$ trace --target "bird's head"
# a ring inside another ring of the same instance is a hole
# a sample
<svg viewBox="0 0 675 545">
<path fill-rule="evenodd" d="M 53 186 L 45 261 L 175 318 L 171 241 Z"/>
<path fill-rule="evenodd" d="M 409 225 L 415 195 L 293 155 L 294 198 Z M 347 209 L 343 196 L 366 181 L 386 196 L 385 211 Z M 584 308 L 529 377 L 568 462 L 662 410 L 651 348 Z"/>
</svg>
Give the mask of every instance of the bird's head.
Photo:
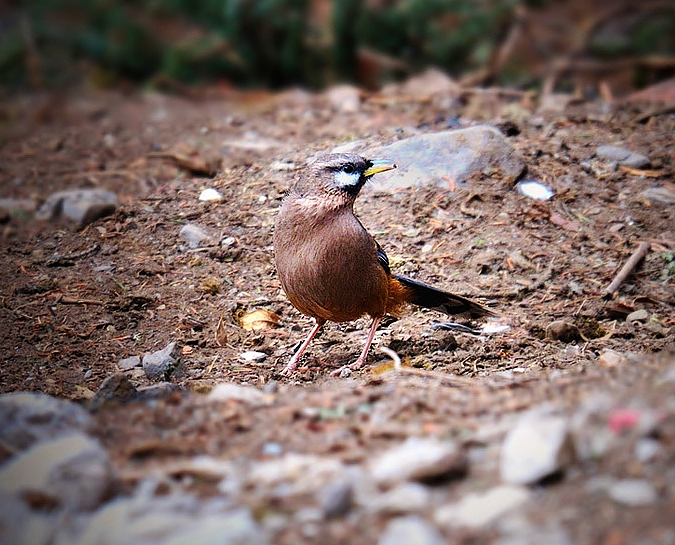
<svg viewBox="0 0 675 545">
<path fill-rule="evenodd" d="M 364 184 L 375 174 L 396 168 L 396 164 L 388 160 L 367 159 L 359 155 L 353 154 L 326 154 L 318 157 L 308 168 L 296 186 L 296 190 L 305 195 L 325 193 L 335 197 L 343 197 L 346 202 L 353 201 L 359 193 Z"/>
</svg>

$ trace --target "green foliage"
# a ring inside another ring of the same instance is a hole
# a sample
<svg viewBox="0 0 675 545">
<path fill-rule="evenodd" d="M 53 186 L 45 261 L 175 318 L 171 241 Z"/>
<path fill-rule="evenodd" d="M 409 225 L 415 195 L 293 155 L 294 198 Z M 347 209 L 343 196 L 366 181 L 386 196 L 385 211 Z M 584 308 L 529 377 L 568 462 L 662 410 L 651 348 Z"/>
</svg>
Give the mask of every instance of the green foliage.
<svg viewBox="0 0 675 545">
<path fill-rule="evenodd" d="M 237 85 L 278 87 L 296 84 L 317 88 L 339 80 L 356 80 L 359 76 L 358 52 L 363 47 L 382 53 L 413 70 L 433 64 L 455 75 L 487 65 L 514 7 L 521 3 L 535 10 L 549 0 L 391 0 L 384 2 L 365 2 L 361 0 L 295 0 L 151 0 L 26 0 L 3 18 L 0 36 L 0 81 L 16 88 L 25 86 L 30 78 L 28 56 L 38 57 L 41 77 L 48 84 L 60 84 L 77 75 L 78 60 L 85 59 L 115 78 L 124 78 L 143 83 L 160 76 L 189 83 L 226 79 Z M 625 53 L 668 52 L 675 50 L 675 10 L 663 9 L 664 16 L 642 18 L 629 33 L 609 32 L 591 45 L 596 54 L 610 57 Z M 330 9 L 328 20 L 316 20 L 317 6 Z"/>
</svg>

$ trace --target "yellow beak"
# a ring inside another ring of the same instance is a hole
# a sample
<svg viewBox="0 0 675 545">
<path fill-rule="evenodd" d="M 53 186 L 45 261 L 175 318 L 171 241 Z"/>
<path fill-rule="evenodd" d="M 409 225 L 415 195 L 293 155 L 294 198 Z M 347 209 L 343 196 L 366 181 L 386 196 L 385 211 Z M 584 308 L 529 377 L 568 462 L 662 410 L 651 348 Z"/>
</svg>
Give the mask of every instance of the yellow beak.
<svg viewBox="0 0 675 545">
<path fill-rule="evenodd" d="M 368 177 L 372 176 L 375 174 L 397 168 L 396 164 L 388 160 L 370 160 L 371 166 L 364 171 L 363 176 Z"/>
</svg>

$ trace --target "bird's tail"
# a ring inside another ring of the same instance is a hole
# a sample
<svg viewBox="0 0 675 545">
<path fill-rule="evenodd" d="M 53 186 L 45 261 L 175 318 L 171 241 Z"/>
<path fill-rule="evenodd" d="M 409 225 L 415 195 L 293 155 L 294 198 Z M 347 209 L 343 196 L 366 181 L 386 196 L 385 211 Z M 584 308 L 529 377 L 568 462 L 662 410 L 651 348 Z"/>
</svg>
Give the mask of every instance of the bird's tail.
<svg viewBox="0 0 675 545">
<path fill-rule="evenodd" d="M 404 294 L 405 301 L 425 308 L 434 309 L 449 315 L 467 314 L 473 318 L 492 316 L 496 316 L 497 313 L 487 307 L 461 296 L 449 293 L 438 289 L 418 281 L 399 275 L 392 275 L 393 279 L 398 281 L 404 288 Z"/>
</svg>

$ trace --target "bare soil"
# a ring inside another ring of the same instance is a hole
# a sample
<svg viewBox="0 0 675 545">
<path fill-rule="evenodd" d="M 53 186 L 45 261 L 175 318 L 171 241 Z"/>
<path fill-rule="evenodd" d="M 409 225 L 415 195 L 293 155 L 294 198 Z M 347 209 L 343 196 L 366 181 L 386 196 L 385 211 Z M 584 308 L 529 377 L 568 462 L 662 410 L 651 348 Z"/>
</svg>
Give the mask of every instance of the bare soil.
<svg viewBox="0 0 675 545">
<path fill-rule="evenodd" d="M 32 390 L 86 403 L 123 358 L 151 353 L 176 340 L 182 352 L 182 366 L 170 379 L 190 392 L 204 392 L 223 380 L 266 388 L 275 396 L 274 404 L 253 410 L 235 403 L 210 416 L 195 410 L 193 396 L 172 395 L 151 406 L 131 403 L 99 412 L 101 435 L 122 471 L 141 471 L 159 461 L 199 453 L 230 457 L 261 457 L 261 445 L 272 441 L 299 452 L 331 454 L 356 462 L 408 435 L 458 435 L 483 423 L 548 401 L 572 409 L 591 392 L 609 391 L 617 408 L 637 400 L 672 417 L 660 431 L 666 454 L 650 464 L 636 465 L 628 448 L 549 487 L 532 515 L 546 522 L 568 505 L 565 522 L 580 543 L 632 543 L 645 536 L 658 544 L 673 512 L 673 490 L 655 508 L 624 510 L 607 499 L 587 494 L 577 502 L 580 484 L 594 473 L 662 478 L 675 460 L 673 391 L 653 387 L 673 363 L 675 300 L 673 258 L 675 207 L 650 203 L 641 193 L 652 186 L 673 187 L 675 116 L 668 113 L 640 119 L 636 107 L 581 103 L 556 113 L 537 113 L 498 101 L 497 114 L 485 120 L 475 113 L 495 110 L 460 101 L 449 104 L 437 99 L 391 101 L 374 94 L 365 97 L 359 113 L 339 113 L 322 97 L 295 91 L 280 94 L 234 93 L 197 100 L 153 94 L 81 91 L 60 96 L 30 96 L 4 102 L 0 138 L 0 196 L 41 200 L 58 189 L 99 186 L 116 192 L 121 202 L 116 214 L 81 228 L 65 222 L 37 223 L 19 215 L 5 218 L 0 249 L 0 392 Z M 367 368 L 348 380 L 329 378 L 330 371 L 357 358 L 369 323 L 330 324 L 310 347 L 296 375 L 288 380 L 277 375 L 312 324 L 289 305 L 275 275 L 271 249 L 274 216 L 285 191 L 308 156 L 355 139 L 363 139 L 375 146 L 419 133 L 453 128 L 480 120 L 500 127 L 528 164 L 527 177 L 549 185 L 557 195 L 549 203 L 531 200 L 500 179 L 479 175 L 452 191 L 437 186 L 390 195 L 363 190 L 356 213 L 389 254 L 393 270 L 486 302 L 500 312 L 509 331 L 482 338 L 431 329 L 443 316 L 415 309 L 380 328 Z M 323 542 L 369 543 L 385 522 L 361 518 L 361 529 L 341 520 L 326 526 Z M 596 147 L 617 144 L 650 157 L 649 169 L 618 169 L 595 158 Z M 644 260 L 611 299 L 602 293 L 642 240 L 652 244 Z M 186 223 L 195 223 L 211 234 L 211 241 L 193 250 L 178 234 Z M 545 329 L 557 319 L 578 326 L 581 335 L 568 343 L 548 337 Z M 251 332 L 241 327 L 243 315 L 261 309 L 279 323 Z M 369 415 L 376 410 L 390 413 L 391 429 L 369 428 Z M 391 360 L 378 346 L 394 348 L 408 370 L 391 375 Z M 205 187 L 214 187 L 225 197 L 222 203 L 202 203 L 197 198 Z M 240 355 L 250 349 L 269 354 L 263 363 L 246 363 Z M 598 356 L 609 348 L 628 357 L 614 366 Z M 151 384 L 139 369 L 130 375 L 135 386 Z M 629 312 L 645 308 L 648 319 L 627 322 Z M 304 542 L 290 527 L 283 542 Z M 271 507 L 252 495 L 249 502 L 256 508 Z M 205 494 L 213 492 L 204 482 L 195 487 Z"/>
</svg>

